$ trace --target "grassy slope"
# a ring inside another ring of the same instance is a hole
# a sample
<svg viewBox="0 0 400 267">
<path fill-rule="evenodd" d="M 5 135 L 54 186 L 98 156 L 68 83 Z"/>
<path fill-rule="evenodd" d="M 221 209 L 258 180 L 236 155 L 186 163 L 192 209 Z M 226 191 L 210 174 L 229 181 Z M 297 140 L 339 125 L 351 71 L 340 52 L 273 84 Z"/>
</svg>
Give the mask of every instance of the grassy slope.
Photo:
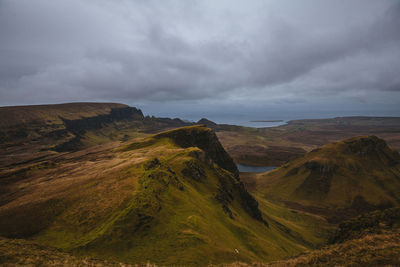
<svg viewBox="0 0 400 267">
<path fill-rule="evenodd" d="M 8 184 L 2 184 L 0 215 L 0 234 L 12 238 L 29 238 L 41 244 L 61 248 L 79 255 L 87 255 L 117 261 L 136 263 L 154 262 L 161 264 L 202 264 L 238 261 L 269 261 L 295 254 L 322 243 L 326 238 L 321 231 L 308 226 L 321 222 L 320 218 L 301 213 L 297 213 L 263 200 L 260 207 L 269 226 L 251 217 L 244 208 L 239 182 L 233 175 L 211 161 L 203 151 L 195 147 L 183 148 L 167 137 L 150 138 L 120 148 L 117 143 L 63 155 L 48 164 L 31 166 L 23 171 L 23 180 L 18 169 L 13 170 L 15 174 L 8 174 Z M 184 174 L 188 166 L 199 171 Z M 187 127 L 199 131 L 210 131 L 202 127 Z"/>
<path fill-rule="evenodd" d="M 230 264 L 221 264 L 226 267 L 269 266 L 398 266 L 400 263 L 400 234 L 398 230 L 400 225 L 400 208 L 394 208 L 382 211 L 366 214 L 343 223 L 339 227 L 336 236 L 341 238 L 335 240 L 341 243 L 326 246 L 320 249 L 307 251 L 297 256 L 290 258 L 270 263 L 254 263 L 250 264 L 241 262 L 237 262 Z M 47 266 L 62 265 L 85 266 L 131 266 L 126 264 L 119 264 L 112 262 L 88 258 L 76 257 L 56 249 L 43 246 L 28 241 L 17 239 L 15 240 L 0 238 L 0 265 L 5 266 Z"/>
<path fill-rule="evenodd" d="M 340 224 L 332 240 L 332 244 L 316 250 L 311 250 L 298 256 L 268 264 L 255 264 L 252 266 L 400 266 L 400 208 L 398 207 L 363 214 L 357 217 Z M 232 267 L 239 266 L 249 266 L 248 264 L 238 263 L 226 265 Z"/>
<path fill-rule="evenodd" d="M 307 207 L 311 211 L 318 211 L 330 216 L 331 210 L 339 210 L 351 207 L 355 213 L 382 206 L 399 205 L 400 195 L 400 157 L 398 153 L 387 147 L 384 141 L 373 137 L 358 137 L 327 145 L 319 149 L 308 153 L 303 157 L 291 161 L 281 167 L 269 172 L 253 176 L 253 190 L 267 198 L 278 199 L 292 205 Z"/>
<path fill-rule="evenodd" d="M 400 266 L 400 233 L 396 232 L 390 232 L 383 234 L 373 234 L 362 237 L 364 238 L 350 240 L 343 243 L 327 246 L 321 249 L 307 252 L 296 257 L 267 264 L 258 263 L 250 264 L 242 263 L 224 264 L 223 267 L 247 267 L 251 266 L 264 267 L 271 267 L 318 266 L 322 267 L 329 266 Z"/>
<path fill-rule="evenodd" d="M 251 264 L 240 262 L 229 264 L 221 264 L 225 267 L 272 266 L 280 267 L 287 266 L 400 266 L 400 235 L 397 231 L 379 234 L 371 234 L 358 239 L 350 240 L 340 244 L 330 245 L 318 250 L 309 251 L 296 257 L 271 263 L 255 263 Z M 31 242 L 23 240 L 12 240 L 2 238 L 0 241 L 0 264 L 7 267 L 16 266 L 96 266 L 100 267 L 105 266 L 137 266 L 124 263 L 118 263 L 96 259 L 77 257 L 56 249 L 41 246 Z M 141 266 L 151 267 L 156 265 L 146 264 Z"/>
</svg>

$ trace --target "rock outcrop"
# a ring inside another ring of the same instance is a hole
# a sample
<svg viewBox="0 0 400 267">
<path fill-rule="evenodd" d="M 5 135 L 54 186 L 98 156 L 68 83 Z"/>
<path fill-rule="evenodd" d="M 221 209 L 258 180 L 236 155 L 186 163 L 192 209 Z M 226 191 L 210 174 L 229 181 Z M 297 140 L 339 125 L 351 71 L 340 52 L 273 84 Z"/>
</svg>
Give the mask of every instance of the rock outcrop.
<svg viewBox="0 0 400 267">
<path fill-rule="evenodd" d="M 209 158 L 211 158 L 216 164 L 232 173 L 238 179 L 238 175 L 239 173 L 236 165 L 232 159 L 222 146 L 217 137 L 214 131 L 208 128 L 201 126 L 194 126 L 190 127 L 185 127 L 176 129 L 169 131 L 163 132 L 154 136 L 154 138 L 169 138 L 173 140 L 176 144 L 184 148 L 191 147 L 197 147 L 203 150 Z"/>
</svg>

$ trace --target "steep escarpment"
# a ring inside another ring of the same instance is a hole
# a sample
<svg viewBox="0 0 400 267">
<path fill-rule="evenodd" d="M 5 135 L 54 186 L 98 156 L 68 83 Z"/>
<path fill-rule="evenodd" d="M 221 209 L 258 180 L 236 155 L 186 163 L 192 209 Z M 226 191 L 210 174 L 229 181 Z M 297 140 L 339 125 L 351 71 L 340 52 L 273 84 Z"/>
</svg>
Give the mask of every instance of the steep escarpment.
<svg viewBox="0 0 400 267">
<path fill-rule="evenodd" d="M 10 128 L 17 125 L 27 125 L 36 123 L 45 124 L 62 124 L 61 117 L 71 120 L 79 119 L 83 117 L 92 117 L 100 115 L 109 114 L 112 109 L 119 109 L 128 107 L 127 105 L 115 103 L 98 103 L 82 102 L 80 103 L 68 103 L 62 104 L 40 105 L 18 106 L 12 106 L 0 107 L 0 125 L 2 129 L 6 128 Z"/>
<path fill-rule="evenodd" d="M 61 117 L 60 117 L 66 127 L 68 131 L 78 134 L 82 134 L 86 130 L 93 130 L 101 128 L 104 124 L 111 123 L 115 121 L 126 119 L 136 119 L 140 120 L 144 118 L 143 114 L 141 110 L 133 107 L 123 107 L 121 108 L 112 108 L 109 114 L 99 115 L 93 117 L 89 117 L 80 119 L 71 120 Z"/>
<path fill-rule="evenodd" d="M 65 132 L 71 133 L 74 136 L 67 141 L 61 143 L 55 147 L 55 150 L 60 152 L 63 151 L 69 151 L 79 149 L 82 145 L 81 140 L 84 136 L 86 132 L 98 130 L 109 125 L 125 120 L 130 121 L 137 121 L 141 122 L 145 119 L 141 110 L 133 107 L 122 107 L 120 108 L 112 108 L 108 114 L 104 114 L 91 117 L 84 118 L 71 120 L 61 117 L 60 118 L 63 122 L 65 126 Z M 49 133 L 50 135 L 53 133 Z"/>
<path fill-rule="evenodd" d="M 238 170 L 235 164 L 232 159 L 227 153 L 219 141 L 214 131 L 209 128 L 198 126 L 192 126 L 194 127 L 189 127 L 177 129 L 161 133 L 153 137 L 156 138 L 170 138 L 175 143 L 180 146 L 184 148 L 191 147 L 198 147 L 204 151 L 215 163 L 234 174 L 238 178 Z"/>
<path fill-rule="evenodd" d="M 1 127 L 0 134 L 0 138 L 1 142 L 4 147 L 15 147 L 23 143 L 27 145 L 35 145 L 41 149 L 44 149 L 52 144 L 61 145 L 66 142 L 71 142 L 71 140 L 78 139 L 87 131 L 92 130 L 96 130 L 108 124 L 114 123 L 123 120 L 143 120 L 143 113 L 138 109 L 121 104 L 109 103 L 69 103 L 67 104 L 28 106 L 0 107 L 0 123 Z"/>
<path fill-rule="evenodd" d="M 308 153 L 299 159 L 293 160 L 275 170 L 257 177 L 258 189 L 264 193 L 266 197 L 278 198 L 292 206 L 323 213 L 334 221 L 361 213 L 387 207 L 400 205 L 400 156 L 398 152 L 389 148 L 385 141 L 374 136 L 361 136 L 344 140 L 340 142 L 329 144 Z"/>
</svg>

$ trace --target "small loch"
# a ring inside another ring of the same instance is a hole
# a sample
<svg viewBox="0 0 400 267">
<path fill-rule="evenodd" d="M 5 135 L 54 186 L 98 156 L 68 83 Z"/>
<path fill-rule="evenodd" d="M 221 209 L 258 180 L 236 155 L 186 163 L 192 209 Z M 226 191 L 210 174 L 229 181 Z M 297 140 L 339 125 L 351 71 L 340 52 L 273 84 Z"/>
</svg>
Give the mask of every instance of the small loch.
<svg viewBox="0 0 400 267">
<path fill-rule="evenodd" d="M 238 167 L 239 172 L 259 172 L 257 173 L 266 172 L 274 169 L 277 167 L 269 166 L 252 166 L 240 164 L 237 164 L 237 169 Z"/>
</svg>

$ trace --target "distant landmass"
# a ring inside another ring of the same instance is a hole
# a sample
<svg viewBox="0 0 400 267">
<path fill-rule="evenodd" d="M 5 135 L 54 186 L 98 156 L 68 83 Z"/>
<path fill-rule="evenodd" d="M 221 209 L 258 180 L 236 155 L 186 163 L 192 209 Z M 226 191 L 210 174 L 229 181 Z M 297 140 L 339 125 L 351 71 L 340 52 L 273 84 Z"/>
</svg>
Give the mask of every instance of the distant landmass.
<svg viewBox="0 0 400 267">
<path fill-rule="evenodd" d="M 249 122 L 282 122 L 285 120 L 252 120 Z"/>
</svg>

